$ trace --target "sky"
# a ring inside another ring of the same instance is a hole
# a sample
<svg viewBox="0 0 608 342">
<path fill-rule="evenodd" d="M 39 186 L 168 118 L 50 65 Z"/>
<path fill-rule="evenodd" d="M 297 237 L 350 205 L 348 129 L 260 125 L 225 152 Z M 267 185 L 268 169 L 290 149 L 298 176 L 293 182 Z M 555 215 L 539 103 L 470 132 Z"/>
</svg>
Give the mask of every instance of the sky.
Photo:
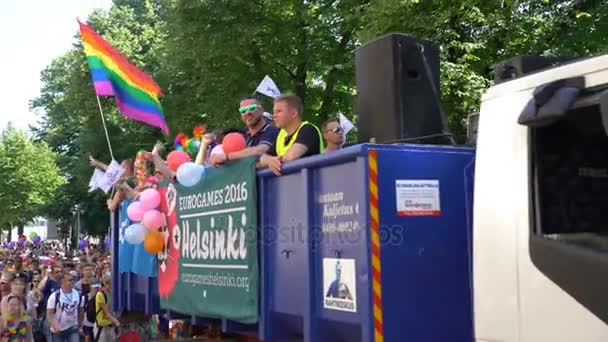
<svg viewBox="0 0 608 342">
<path fill-rule="evenodd" d="M 29 102 L 38 96 L 42 84 L 40 80 L 40 73 L 52 60 L 71 48 L 78 29 L 76 19 L 79 18 L 84 21 L 93 10 L 101 8 L 107 10 L 112 6 L 111 0 L 0 0 L 2 8 L 0 12 L 0 42 L 2 49 L 0 56 L 0 65 L 3 69 L 0 81 L 0 129 L 4 129 L 10 120 L 19 129 L 28 129 L 29 124 L 35 125 L 39 118 L 29 110 Z"/>
</svg>

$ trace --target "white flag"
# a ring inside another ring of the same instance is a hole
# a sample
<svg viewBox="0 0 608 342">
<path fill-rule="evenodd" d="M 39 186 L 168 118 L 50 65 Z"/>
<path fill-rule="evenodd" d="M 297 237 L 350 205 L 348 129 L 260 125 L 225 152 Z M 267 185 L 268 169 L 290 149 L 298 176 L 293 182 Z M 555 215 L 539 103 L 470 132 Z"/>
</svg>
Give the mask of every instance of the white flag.
<svg viewBox="0 0 608 342">
<path fill-rule="evenodd" d="M 270 97 L 275 98 L 281 95 L 280 91 L 273 80 L 267 75 L 266 75 L 257 88 L 255 91 Z"/>
<path fill-rule="evenodd" d="M 125 171 L 115 160 L 112 160 L 105 173 L 98 183 L 99 185 L 98 187 L 107 193 L 110 189 L 120 178 Z"/>
<path fill-rule="evenodd" d="M 355 127 L 353 123 L 341 113 L 339 115 L 340 126 L 344 129 L 343 130 L 344 137 Z"/>
<path fill-rule="evenodd" d="M 89 183 L 89 192 L 91 192 L 98 188 L 102 178 L 104 177 L 105 173 L 101 169 L 97 168 L 96 167 L 93 175 Z"/>
</svg>

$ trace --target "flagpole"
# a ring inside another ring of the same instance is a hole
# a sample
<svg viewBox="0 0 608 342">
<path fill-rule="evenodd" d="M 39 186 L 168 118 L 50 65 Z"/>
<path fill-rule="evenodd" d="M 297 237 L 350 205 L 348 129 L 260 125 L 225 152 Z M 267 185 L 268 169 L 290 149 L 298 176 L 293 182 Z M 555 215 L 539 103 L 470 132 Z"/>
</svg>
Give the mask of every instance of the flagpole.
<svg viewBox="0 0 608 342">
<path fill-rule="evenodd" d="M 97 100 L 104 130 L 107 142 L 108 145 L 111 158 L 111 160 L 115 160 L 114 158 L 112 149 L 109 137 L 102 108 L 100 101 L 99 96 L 96 96 Z"/>
</svg>

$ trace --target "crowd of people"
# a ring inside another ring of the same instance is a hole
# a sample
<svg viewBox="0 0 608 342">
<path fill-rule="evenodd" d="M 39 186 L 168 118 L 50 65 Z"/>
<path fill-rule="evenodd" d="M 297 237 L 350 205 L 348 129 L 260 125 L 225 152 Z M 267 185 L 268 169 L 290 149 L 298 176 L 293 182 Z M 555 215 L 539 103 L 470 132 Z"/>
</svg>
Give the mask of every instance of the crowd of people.
<svg viewBox="0 0 608 342">
<path fill-rule="evenodd" d="M 0 264 L 2 271 L 0 279 L 0 341 L 60 341 L 75 342 L 82 339 L 88 341 L 116 341 L 115 327 L 120 326 L 119 322 L 109 309 L 111 286 L 111 260 L 104 246 L 90 245 L 73 253 L 67 251 L 58 243 L 51 244 L 47 243 L 35 244 L 27 242 L 16 245 L 12 248 L 3 248 Z"/>
</svg>

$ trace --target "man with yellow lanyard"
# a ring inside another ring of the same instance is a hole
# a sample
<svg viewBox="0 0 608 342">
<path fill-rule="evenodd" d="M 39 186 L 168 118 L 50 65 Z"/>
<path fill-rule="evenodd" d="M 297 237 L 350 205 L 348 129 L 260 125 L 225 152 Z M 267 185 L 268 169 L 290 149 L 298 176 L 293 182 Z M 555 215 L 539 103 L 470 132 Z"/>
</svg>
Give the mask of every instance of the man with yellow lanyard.
<svg viewBox="0 0 608 342">
<path fill-rule="evenodd" d="M 322 134 L 316 126 L 308 122 L 302 120 L 303 105 L 301 99 L 295 95 L 282 95 L 274 99 L 273 116 L 275 124 L 280 130 L 274 145 L 269 151 L 260 158 L 260 167 L 268 167 L 271 171 L 277 175 L 281 175 L 281 171 L 282 163 L 297 159 L 322 153 L 324 148 L 324 144 Z"/>
</svg>

